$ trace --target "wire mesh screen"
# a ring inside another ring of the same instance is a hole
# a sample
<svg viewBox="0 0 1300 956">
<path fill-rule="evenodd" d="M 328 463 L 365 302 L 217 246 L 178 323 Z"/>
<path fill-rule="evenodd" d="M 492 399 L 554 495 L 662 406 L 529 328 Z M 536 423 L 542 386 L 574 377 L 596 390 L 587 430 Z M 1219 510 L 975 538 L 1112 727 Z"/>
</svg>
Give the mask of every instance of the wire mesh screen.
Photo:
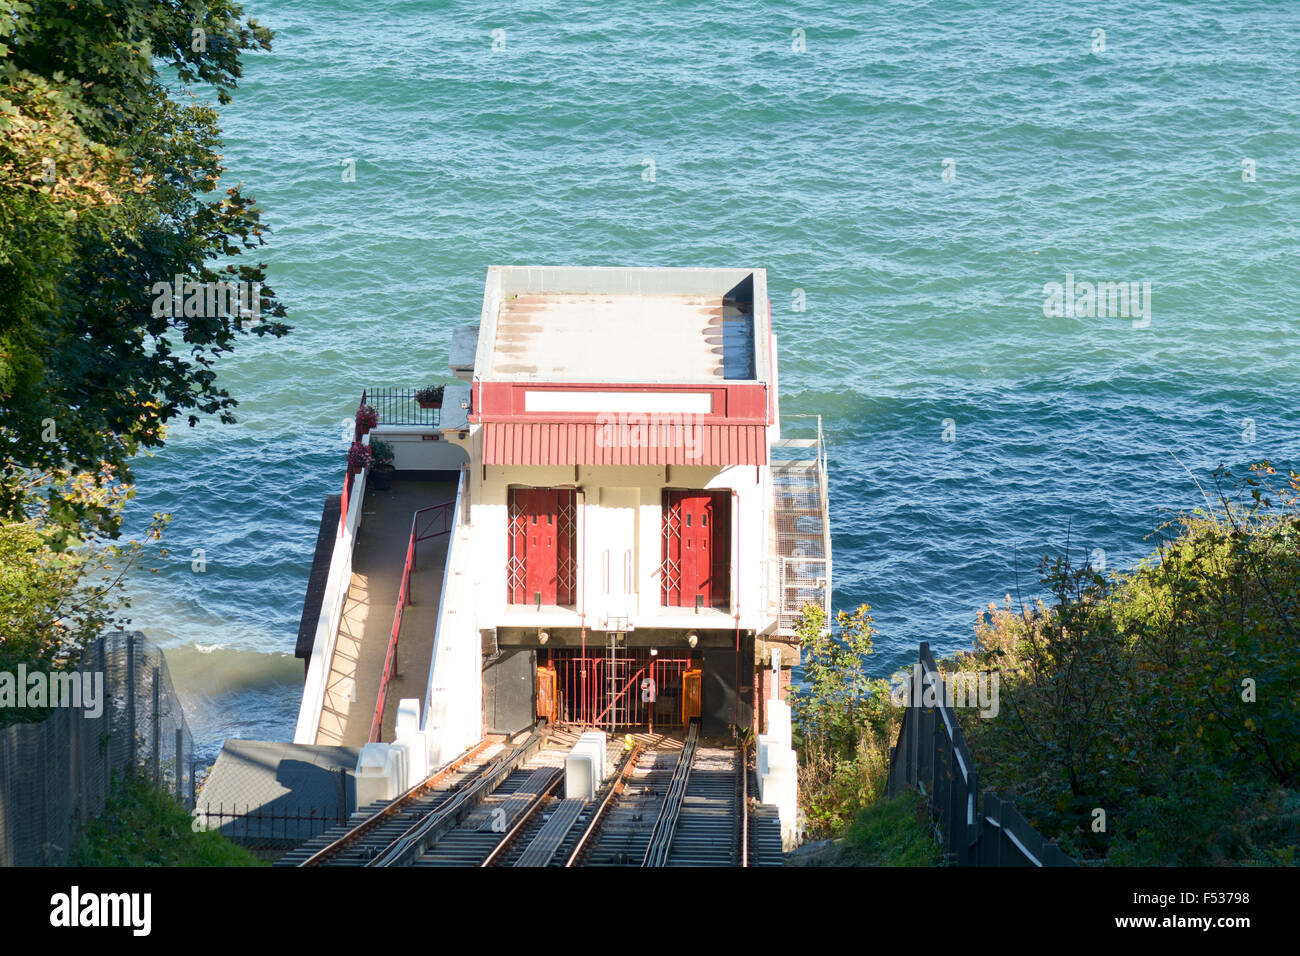
<svg viewBox="0 0 1300 956">
<path fill-rule="evenodd" d="M 828 620 L 830 614 L 826 562 L 825 558 L 782 558 L 779 573 L 780 602 L 778 632 L 784 634 L 794 634 L 797 621 L 806 604 L 820 605 Z"/>
<path fill-rule="evenodd" d="M 772 466 L 773 519 L 775 533 L 778 634 L 794 634 L 794 624 L 806 603 L 819 604 L 829 619 L 828 554 L 828 519 L 819 462 L 774 462 Z"/>
<path fill-rule="evenodd" d="M 34 678 L 48 688 L 41 707 L 0 708 L 0 768 L 0 866 L 59 865 L 66 861 L 81 825 L 104 809 L 113 773 L 134 772 L 189 806 L 193 806 L 193 742 L 162 651 L 138 632 L 112 632 L 87 645 L 76 671 Z M 23 682 L 33 687 L 34 671 Z"/>
</svg>

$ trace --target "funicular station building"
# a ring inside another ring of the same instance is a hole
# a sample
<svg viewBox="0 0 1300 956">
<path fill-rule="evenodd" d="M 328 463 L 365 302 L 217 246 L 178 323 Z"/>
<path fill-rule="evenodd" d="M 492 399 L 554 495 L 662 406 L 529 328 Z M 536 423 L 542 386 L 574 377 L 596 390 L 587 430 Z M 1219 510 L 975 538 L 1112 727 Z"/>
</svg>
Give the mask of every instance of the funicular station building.
<svg viewBox="0 0 1300 956">
<path fill-rule="evenodd" d="M 295 742 L 356 747 L 418 731 L 420 772 L 441 766 L 488 734 L 513 734 L 544 718 L 556 726 L 678 733 L 695 716 L 705 737 L 767 731 L 762 700 L 783 697 L 799 653 L 794 620 L 807 602 L 829 609 L 831 563 L 825 459 L 818 417 L 781 418 L 777 356 L 764 270 L 743 268 L 599 268 L 495 266 L 488 270 L 480 320 L 454 333 L 450 366 L 457 383 L 446 386 L 440 410 L 419 409 L 410 389 L 368 389 L 363 402 L 377 409 L 379 423 L 357 441 L 390 443 L 396 469 L 390 490 L 378 490 L 373 468 L 346 476 L 343 494 L 327 503 L 297 646 L 307 672 Z"/>
</svg>

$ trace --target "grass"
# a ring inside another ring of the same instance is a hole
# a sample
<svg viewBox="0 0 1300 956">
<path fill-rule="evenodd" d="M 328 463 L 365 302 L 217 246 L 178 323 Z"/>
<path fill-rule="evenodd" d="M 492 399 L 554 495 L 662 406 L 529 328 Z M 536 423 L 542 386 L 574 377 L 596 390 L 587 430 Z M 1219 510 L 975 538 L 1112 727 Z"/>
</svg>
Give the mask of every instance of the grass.
<svg viewBox="0 0 1300 956">
<path fill-rule="evenodd" d="M 214 867 L 263 865 L 249 852 L 216 832 L 193 832 L 191 814 L 170 795 L 161 792 L 138 778 L 115 777 L 106 806 L 81 832 L 70 856 L 69 865 L 97 867 L 206 866 Z"/>
<path fill-rule="evenodd" d="M 943 852 L 927 820 L 925 801 L 919 793 L 907 792 L 893 798 L 882 798 L 859 812 L 843 837 L 795 864 L 808 866 L 929 867 L 944 865 Z"/>
</svg>

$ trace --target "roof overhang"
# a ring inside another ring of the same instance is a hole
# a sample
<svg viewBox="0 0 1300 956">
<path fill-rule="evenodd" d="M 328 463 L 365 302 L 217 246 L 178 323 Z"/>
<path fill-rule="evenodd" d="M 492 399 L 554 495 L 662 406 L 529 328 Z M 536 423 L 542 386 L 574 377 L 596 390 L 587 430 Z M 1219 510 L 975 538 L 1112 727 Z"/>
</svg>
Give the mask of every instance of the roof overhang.
<svg viewBox="0 0 1300 956">
<path fill-rule="evenodd" d="M 662 416 L 630 414 L 599 423 L 587 422 L 490 422 L 483 425 L 483 465 L 698 465 L 719 467 L 735 465 L 764 465 L 768 463 L 767 431 L 765 425 L 708 424 Z"/>
</svg>

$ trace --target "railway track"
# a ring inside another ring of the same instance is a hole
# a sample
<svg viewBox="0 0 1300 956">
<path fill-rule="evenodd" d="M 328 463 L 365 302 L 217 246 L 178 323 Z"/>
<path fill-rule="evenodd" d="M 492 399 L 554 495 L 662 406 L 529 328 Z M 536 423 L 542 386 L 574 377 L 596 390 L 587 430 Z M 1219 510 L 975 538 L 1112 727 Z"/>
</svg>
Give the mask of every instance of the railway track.
<svg viewBox="0 0 1300 956">
<path fill-rule="evenodd" d="M 543 745 L 546 735 L 539 728 L 515 748 L 506 751 L 497 740 L 487 740 L 390 803 L 367 807 L 345 826 L 334 828 L 281 858 L 275 865 L 309 867 L 393 865 L 410 861 L 412 848 L 456 825 L 485 798 L 496 791 L 516 769 Z"/>
<path fill-rule="evenodd" d="M 700 746 L 698 723 L 693 723 L 683 743 L 665 737 L 635 756 L 620 793 L 610 792 L 605 812 L 587 824 L 569 865 L 600 866 L 750 866 L 748 792 L 748 773 L 742 749 Z M 760 863 L 770 864 L 774 859 L 766 853 Z"/>
<path fill-rule="evenodd" d="M 387 806 L 368 807 L 346 826 L 335 828 L 282 858 L 276 865 L 317 866 L 734 866 L 781 864 L 779 824 L 772 853 L 772 820 L 756 811 L 752 825 L 748 799 L 749 779 L 742 750 L 700 745 L 698 723 L 693 723 L 684 740 L 667 736 L 641 740 L 622 753 L 594 801 L 563 798 L 564 760 L 577 734 L 538 729 L 516 747 L 488 740 Z"/>
</svg>

